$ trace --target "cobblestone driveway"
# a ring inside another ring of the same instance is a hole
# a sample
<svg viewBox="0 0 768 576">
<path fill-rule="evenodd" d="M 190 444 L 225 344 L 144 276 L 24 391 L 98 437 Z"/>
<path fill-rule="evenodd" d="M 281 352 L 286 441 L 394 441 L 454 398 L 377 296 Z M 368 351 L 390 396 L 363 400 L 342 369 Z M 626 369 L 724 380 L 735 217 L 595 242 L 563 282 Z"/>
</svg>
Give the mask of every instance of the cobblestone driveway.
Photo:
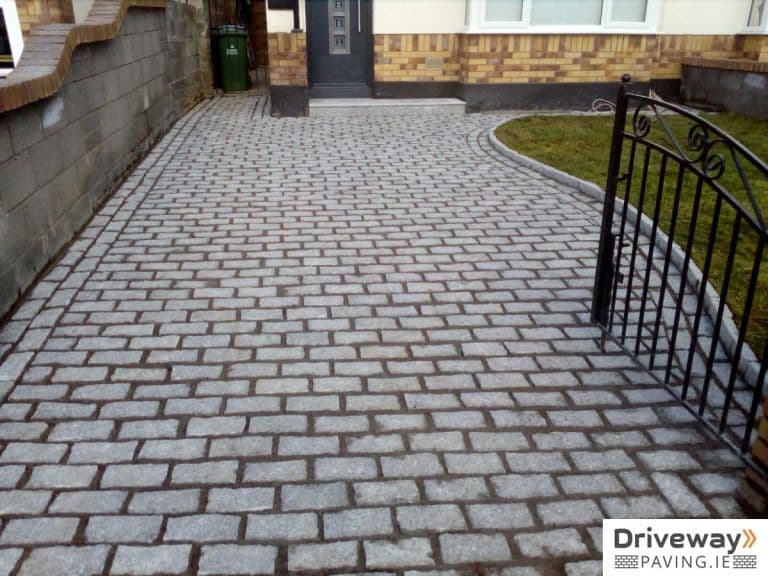
<svg viewBox="0 0 768 576">
<path fill-rule="evenodd" d="M 252 98 L 224 98 L 203 104 L 182 120 L 117 192 L 2 330 L 0 379 L 7 396 L 0 410 L 0 514 L 0 574 L 194 574 L 454 570 L 459 574 L 493 566 L 516 575 L 597 574 L 602 517 L 742 515 L 734 499 L 741 472 L 737 459 L 704 436 L 679 407 L 619 350 L 599 353 L 598 332 L 587 322 L 599 212 L 594 202 L 497 157 L 486 143 L 486 130 L 504 118 L 500 115 L 263 119 Z"/>
</svg>

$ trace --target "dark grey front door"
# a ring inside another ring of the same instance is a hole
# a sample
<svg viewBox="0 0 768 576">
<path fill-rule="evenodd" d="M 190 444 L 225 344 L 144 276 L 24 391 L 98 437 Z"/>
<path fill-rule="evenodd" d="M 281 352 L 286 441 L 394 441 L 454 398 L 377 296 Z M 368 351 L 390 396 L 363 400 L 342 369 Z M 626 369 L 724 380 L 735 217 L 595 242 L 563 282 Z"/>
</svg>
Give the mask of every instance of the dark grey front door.
<svg viewBox="0 0 768 576">
<path fill-rule="evenodd" d="M 370 83 L 372 74 L 371 57 L 371 4 L 371 0 L 307 0 L 307 19 L 309 70 L 312 97 L 367 97 L 371 95 Z"/>
</svg>

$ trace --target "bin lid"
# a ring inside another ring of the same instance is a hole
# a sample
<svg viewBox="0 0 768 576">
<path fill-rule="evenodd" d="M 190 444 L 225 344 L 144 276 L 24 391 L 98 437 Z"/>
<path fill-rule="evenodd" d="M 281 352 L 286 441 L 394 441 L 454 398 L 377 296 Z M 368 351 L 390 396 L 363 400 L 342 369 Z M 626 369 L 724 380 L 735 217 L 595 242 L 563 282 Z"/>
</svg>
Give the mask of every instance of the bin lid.
<svg viewBox="0 0 768 576">
<path fill-rule="evenodd" d="M 243 36 L 247 35 L 247 30 L 245 26 L 239 25 L 227 24 L 225 25 L 221 25 L 217 27 L 216 32 L 220 35 L 224 35 Z"/>
</svg>

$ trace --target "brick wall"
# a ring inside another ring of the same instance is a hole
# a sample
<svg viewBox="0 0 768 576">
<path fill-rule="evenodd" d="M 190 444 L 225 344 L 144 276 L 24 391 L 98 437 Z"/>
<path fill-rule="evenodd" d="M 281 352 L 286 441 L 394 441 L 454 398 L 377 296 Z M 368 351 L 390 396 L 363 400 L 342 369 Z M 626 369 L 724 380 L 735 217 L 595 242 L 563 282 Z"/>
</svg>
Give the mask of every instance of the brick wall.
<svg viewBox="0 0 768 576">
<path fill-rule="evenodd" d="M 743 57 L 749 59 L 761 62 L 768 62 L 768 36 L 762 35 L 752 35 L 741 37 Z"/>
<path fill-rule="evenodd" d="M 459 52 L 460 34 L 386 34 L 374 36 L 375 81 L 459 81 L 460 65 Z"/>
<path fill-rule="evenodd" d="M 741 56 L 733 36 L 582 35 L 574 34 L 484 34 L 480 35 L 446 34 L 411 34 L 407 35 L 376 35 L 374 43 L 375 77 L 376 81 L 458 81 L 469 84 L 595 82 L 616 82 L 627 71 L 638 81 L 681 77 L 681 59 L 686 56 L 721 58 Z M 435 57 L 444 59 L 441 68 L 431 68 Z"/>
<path fill-rule="evenodd" d="M 23 34 L 26 37 L 34 26 L 42 24 L 65 23 L 74 23 L 74 16 L 72 6 L 72 0 L 16 0 L 16 4 Z"/>
<path fill-rule="evenodd" d="M 304 87 L 308 86 L 307 68 L 306 34 L 302 33 L 272 33 L 268 34 L 269 67 L 270 85 L 275 86 L 299 86 Z"/>
<path fill-rule="evenodd" d="M 38 27 L 32 34 L 19 66 L 0 87 L 0 179 L 3 199 L 0 205 L 0 317 L 5 313 L 59 251 L 88 220 L 124 174 L 200 96 L 198 65 L 196 8 L 176 2 L 159 2 L 150 8 L 127 8 L 128 2 L 151 0 L 103 1 L 99 15 L 88 28 L 66 31 Z M 63 72 L 47 74 L 37 58 L 48 58 L 55 45 L 61 50 L 78 40 L 86 42 L 60 54 Z M 116 31 L 105 36 L 113 24 Z"/>
</svg>

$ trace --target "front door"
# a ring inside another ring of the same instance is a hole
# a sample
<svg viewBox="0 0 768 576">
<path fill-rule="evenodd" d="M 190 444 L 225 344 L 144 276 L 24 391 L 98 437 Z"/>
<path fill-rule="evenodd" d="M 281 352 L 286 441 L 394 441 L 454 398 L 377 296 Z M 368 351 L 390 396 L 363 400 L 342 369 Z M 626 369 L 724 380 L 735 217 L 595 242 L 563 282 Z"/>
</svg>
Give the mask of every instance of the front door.
<svg viewBox="0 0 768 576">
<path fill-rule="evenodd" d="M 308 53 L 311 97 L 368 97 L 372 94 L 370 84 L 372 75 L 371 56 L 371 4 L 371 0 L 307 0 Z"/>
</svg>

